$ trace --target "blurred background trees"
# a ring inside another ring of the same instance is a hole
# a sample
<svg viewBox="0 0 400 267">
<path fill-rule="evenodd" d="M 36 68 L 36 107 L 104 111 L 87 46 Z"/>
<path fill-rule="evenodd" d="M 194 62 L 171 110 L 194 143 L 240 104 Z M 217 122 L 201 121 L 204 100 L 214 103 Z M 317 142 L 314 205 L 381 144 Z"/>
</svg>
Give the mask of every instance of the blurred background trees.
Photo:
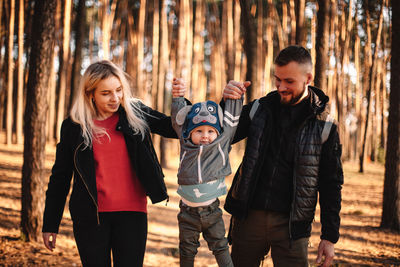
<svg viewBox="0 0 400 267">
<path fill-rule="evenodd" d="M 273 73 L 273 61 L 279 50 L 291 44 L 299 44 L 309 49 L 315 63 L 315 85 L 322 88 L 330 98 L 331 113 L 339 122 L 340 134 L 343 145 L 343 160 L 358 160 L 362 173 L 365 160 L 384 162 L 386 151 L 393 149 L 392 145 L 388 146 L 388 129 L 393 132 L 389 136 L 399 139 L 398 127 L 388 127 L 390 86 L 390 78 L 400 74 L 391 72 L 392 16 L 392 0 L 283 0 L 228 0 L 224 1 L 210 0 L 64 0 L 54 0 L 54 48 L 47 55 L 45 76 L 41 77 L 46 83 L 43 119 L 46 121 L 43 132 L 49 144 L 58 142 L 61 122 L 67 116 L 82 73 L 89 64 L 103 58 L 112 60 L 121 66 L 131 76 L 133 94 L 153 108 L 169 114 L 171 82 L 173 77 L 183 77 L 190 88 L 187 97 L 194 102 L 209 99 L 219 101 L 225 84 L 230 80 L 252 80 L 245 100 L 250 101 L 274 90 Z M 33 47 L 40 34 L 35 27 L 35 7 L 42 1 L 5 0 L 0 2 L 0 134 L 7 144 L 23 144 L 23 125 L 29 121 L 30 110 L 27 115 L 33 84 L 28 82 L 37 52 Z M 165 166 L 168 145 L 165 140 L 155 136 L 155 142 L 161 162 Z M 398 151 L 395 166 L 399 169 Z M 25 123 L 21 117 L 25 111 Z"/>
</svg>

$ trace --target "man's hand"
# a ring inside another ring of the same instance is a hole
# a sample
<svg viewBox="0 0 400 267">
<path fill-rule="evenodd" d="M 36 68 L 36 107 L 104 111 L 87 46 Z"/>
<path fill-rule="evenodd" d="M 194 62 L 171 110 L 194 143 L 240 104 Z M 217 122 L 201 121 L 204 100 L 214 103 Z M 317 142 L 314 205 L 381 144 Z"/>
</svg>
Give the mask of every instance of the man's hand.
<svg viewBox="0 0 400 267">
<path fill-rule="evenodd" d="M 335 255 L 334 250 L 334 244 L 331 242 L 327 240 L 321 240 L 321 241 L 318 248 L 318 255 L 316 260 L 316 264 L 319 266 L 326 267 L 331 266 L 333 259 Z M 325 258 L 323 261 L 323 256 L 325 256 Z"/>
<path fill-rule="evenodd" d="M 223 96 L 224 100 L 229 99 L 240 99 L 242 95 L 246 92 L 246 88 L 251 85 L 251 82 L 250 81 L 240 82 L 232 80 L 225 86 L 223 93 Z"/>
<path fill-rule="evenodd" d="M 57 234 L 55 233 L 44 232 L 43 235 L 43 240 L 45 247 L 51 251 L 55 248 L 56 244 L 56 238 Z M 51 236 L 51 241 L 50 239 Z"/>
<path fill-rule="evenodd" d="M 178 97 L 182 97 L 185 95 L 186 89 L 185 81 L 181 78 L 173 78 L 172 85 L 172 95 L 174 98 Z"/>
</svg>

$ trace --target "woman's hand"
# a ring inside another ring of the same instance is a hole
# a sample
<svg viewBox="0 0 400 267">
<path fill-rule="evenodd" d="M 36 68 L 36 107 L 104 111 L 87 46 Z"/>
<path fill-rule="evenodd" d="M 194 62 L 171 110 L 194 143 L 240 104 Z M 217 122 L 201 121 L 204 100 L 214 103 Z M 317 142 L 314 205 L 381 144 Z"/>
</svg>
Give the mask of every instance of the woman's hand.
<svg viewBox="0 0 400 267">
<path fill-rule="evenodd" d="M 45 247 L 51 251 L 55 248 L 56 244 L 56 239 L 57 235 L 56 233 L 52 233 L 44 232 L 43 235 L 43 240 Z"/>
<path fill-rule="evenodd" d="M 246 92 L 246 88 L 250 86 L 251 84 L 251 82 L 250 81 L 240 82 L 232 80 L 225 86 L 223 93 L 223 96 L 224 100 L 229 99 L 240 99 L 242 95 Z"/>
<path fill-rule="evenodd" d="M 178 97 L 182 97 L 185 95 L 186 89 L 185 80 L 184 82 L 183 78 L 173 78 L 172 85 L 172 95 L 174 98 Z"/>
</svg>

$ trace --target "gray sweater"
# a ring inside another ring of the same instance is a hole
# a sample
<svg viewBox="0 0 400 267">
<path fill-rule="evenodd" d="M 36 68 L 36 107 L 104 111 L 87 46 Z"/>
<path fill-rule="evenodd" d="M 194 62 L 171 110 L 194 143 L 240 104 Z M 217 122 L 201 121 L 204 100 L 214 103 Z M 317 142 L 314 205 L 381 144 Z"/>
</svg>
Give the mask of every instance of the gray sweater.
<svg viewBox="0 0 400 267">
<path fill-rule="evenodd" d="M 231 143 L 235 133 L 238 123 L 243 103 L 243 99 L 235 100 L 228 99 L 225 103 L 224 117 L 219 120 L 223 120 L 222 127 L 222 131 L 218 137 L 211 143 L 206 145 L 194 145 L 189 138 L 183 138 L 182 133 L 186 124 L 181 125 L 177 121 L 177 115 L 179 111 L 187 105 L 183 97 L 173 98 L 171 116 L 172 124 L 180 139 L 180 163 L 178 173 L 178 184 L 183 185 L 190 185 L 206 183 L 212 181 L 225 177 L 231 173 L 231 169 L 228 154 L 231 148 Z"/>
</svg>

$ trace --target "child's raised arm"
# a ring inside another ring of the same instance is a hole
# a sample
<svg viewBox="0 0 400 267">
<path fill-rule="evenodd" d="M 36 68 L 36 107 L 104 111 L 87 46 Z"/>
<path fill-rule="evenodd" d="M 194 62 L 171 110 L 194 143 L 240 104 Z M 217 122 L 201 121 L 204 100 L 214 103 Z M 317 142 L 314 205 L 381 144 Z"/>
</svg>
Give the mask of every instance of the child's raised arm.
<svg viewBox="0 0 400 267">
<path fill-rule="evenodd" d="M 185 94 L 186 90 L 186 88 L 185 81 L 181 78 L 174 78 L 172 84 L 172 95 L 173 97 L 171 105 L 171 117 L 172 125 L 178 136 L 179 137 L 181 136 L 182 126 L 183 126 L 183 122 L 179 121 L 177 121 L 177 115 L 179 111 L 187 105 L 185 99 L 183 98 Z"/>
</svg>

